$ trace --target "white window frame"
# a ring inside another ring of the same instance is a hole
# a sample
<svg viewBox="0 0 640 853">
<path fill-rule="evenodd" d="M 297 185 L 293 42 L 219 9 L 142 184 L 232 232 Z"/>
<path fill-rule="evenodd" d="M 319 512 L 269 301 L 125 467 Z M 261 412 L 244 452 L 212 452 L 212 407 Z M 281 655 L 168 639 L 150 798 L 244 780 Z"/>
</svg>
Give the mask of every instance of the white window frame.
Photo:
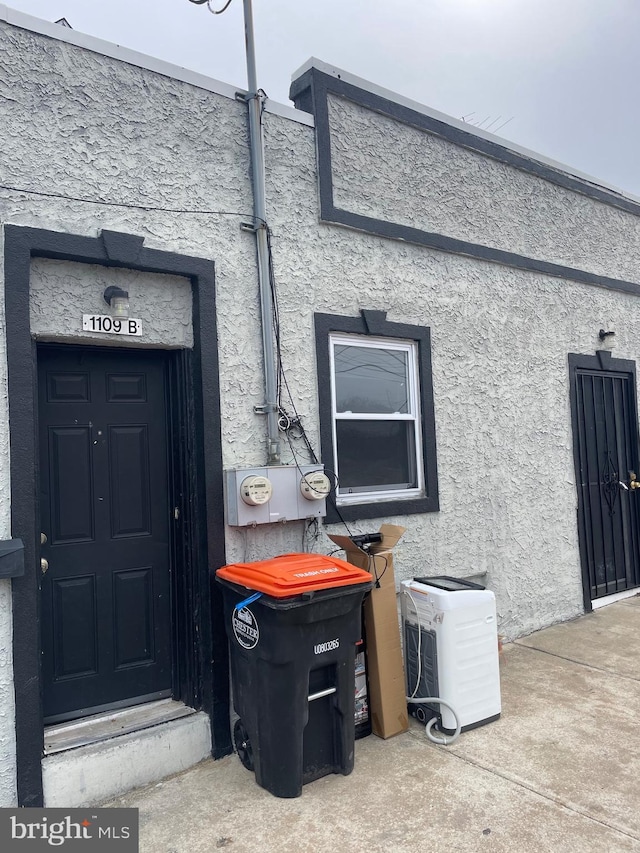
<svg viewBox="0 0 640 853">
<path fill-rule="evenodd" d="M 416 341 L 393 338 L 352 335 L 337 332 L 329 334 L 329 352 L 331 387 L 331 405 L 334 463 L 334 471 L 337 479 L 336 502 L 338 506 L 347 506 L 353 504 L 372 503 L 420 497 L 425 495 L 422 425 L 418 345 Z M 364 490 L 349 492 L 341 491 L 338 455 L 337 424 L 338 420 L 376 421 L 400 421 L 413 423 L 415 471 L 417 486 L 413 488 Z M 408 377 L 408 413 L 340 413 L 336 411 L 335 345 L 392 350 L 407 353 Z"/>
</svg>

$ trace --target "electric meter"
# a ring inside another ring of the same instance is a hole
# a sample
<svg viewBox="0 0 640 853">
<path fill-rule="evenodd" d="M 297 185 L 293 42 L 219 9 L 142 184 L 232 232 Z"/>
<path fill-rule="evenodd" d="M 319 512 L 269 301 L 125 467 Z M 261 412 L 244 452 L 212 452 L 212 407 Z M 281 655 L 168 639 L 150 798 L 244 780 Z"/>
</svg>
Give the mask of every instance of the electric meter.
<svg viewBox="0 0 640 853">
<path fill-rule="evenodd" d="M 311 465 L 294 464 L 225 470 L 225 498 L 226 522 L 231 526 L 244 527 L 322 518 L 326 515 L 326 498 L 332 487 L 332 480 L 324 476 L 322 465 L 318 463 Z"/>
<path fill-rule="evenodd" d="M 243 502 L 250 506 L 260 506 L 268 502 L 271 498 L 273 490 L 271 482 L 267 477 L 259 475 L 246 477 L 242 482 L 240 488 L 240 492 Z"/>
<path fill-rule="evenodd" d="M 303 476 L 300 482 L 300 490 L 304 498 L 310 501 L 319 500 L 324 500 L 330 492 L 331 487 L 331 483 L 328 477 L 321 471 L 314 471 Z"/>
</svg>

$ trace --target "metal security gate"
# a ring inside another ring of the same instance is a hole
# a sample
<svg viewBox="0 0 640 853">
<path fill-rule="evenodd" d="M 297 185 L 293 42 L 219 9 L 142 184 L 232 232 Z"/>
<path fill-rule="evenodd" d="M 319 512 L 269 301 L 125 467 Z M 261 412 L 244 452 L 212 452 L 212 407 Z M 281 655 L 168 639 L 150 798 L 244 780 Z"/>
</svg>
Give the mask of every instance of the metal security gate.
<svg viewBox="0 0 640 853">
<path fill-rule="evenodd" d="M 638 424 L 635 386 L 635 363 L 613 360 L 609 353 L 600 353 L 598 357 L 570 356 L 575 466 L 578 491 L 578 516 L 585 605 L 589 610 L 593 600 L 640 586 L 640 542 L 638 522 L 640 479 L 638 460 Z"/>
</svg>

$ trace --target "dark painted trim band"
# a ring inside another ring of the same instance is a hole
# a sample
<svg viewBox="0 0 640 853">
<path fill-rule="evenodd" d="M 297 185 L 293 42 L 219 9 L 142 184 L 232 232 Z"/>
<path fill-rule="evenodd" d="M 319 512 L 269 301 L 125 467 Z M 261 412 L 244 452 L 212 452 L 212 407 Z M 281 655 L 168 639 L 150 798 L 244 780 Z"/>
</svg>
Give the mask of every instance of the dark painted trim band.
<svg viewBox="0 0 640 853">
<path fill-rule="evenodd" d="M 359 215 L 334 205 L 331 148 L 331 132 L 327 98 L 332 94 L 481 154 L 569 190 L 640 217 L 640 204 L 527 157 L 490 140 L 482 138 L 325 73 L 313 67 L 291 84 L 290 95 L 297 108 L 313 114 L 315 119 L 321 221 L 351 228 L 388 239 L 401 240 L 439 251 L 468 256 L 480 260 L 636 295 L 640 295 L 640 283 L 602 276 L 580 269 L 565 266 L 419 229 L 385 220 Z"/>
<path fill-rule="evenodd" d="M 385 311 L 375 310 L 361 310 L 359 317 L 321 314 L 314 314 L 316 344 L 320 422 L 320 437 L 322 457 L 328 470 L 333 464 L 333 437 L 329 335 L 333 332 L 375 336 L 417 341 L 418 347 L 418 360 L 422 422 L 422 448 L 425 483 L 425 493 L 423 497 L 337 506 L 332 500 L 328 501 L 325 523 L 337 523 L 342 521 L 380 518 L 439 511 L 436 439 L 432 371 L 430 329 L 426 327 L 387 321 Z M 331 494 L 335 501 L 335 490 Z"/>
<path fill-rule="evenodd" d="M 195 445 L 191 468 L 203 473 L 193 476 L 191 497 L 197 510 L 192 536 L 196 576 L 194 580 L 197 602 L 193 615 L 199 636 L 198 665 L 202 706 L 211 716 L 213 756 L 219 757 L 232 751 L 229 730 L 228 649 L 219 597 L 210 597 L 209 569 L 225 564 L 223 525 L 221 431 L 214 426 L 220 422 L 214 264 L 209 260 L 144 248 L 140 236 L 105 231 L 96 238 L 5 224 L 5 304 L 9 408 L 11 435 L 11 501 L 12 535 L 24 541 L 26 574 L 12 579 L 14 623 L 13 647 L 16 712 L 17 768 L 18 797 L 20 806 L 41 806 L 43 796 L 41 766 L 43 750 L 43 727 L 40 678 L 39 591 L 36 566 L 39 561 L 39 515 L 35 483 L 38 467 L 36 416 L 37 385 L 35 344 L 30 333 L 29 298 L 31 258 L 43 257 L 189 277 L 192 284 L 194 345 L 192 367 L 189 373 L 191 421 L 207 425 Z M 25 632 L 25 624 L 35 628 Z M 206 519 L 206 526 L 197 519 Z"/>
<path fill-rule="evenodd" d="M 640 283 L 631 282 L 598 275 L 585 271 L 556 264 L 477 244 L 471 243 L 435 233 L 425 232 L 421 230 L 335 209 L 334 224 L 339 224 L 385 238 L 404 241 L 449 253 L 471 257 L 513 268 L 536 272 L 553 277 L 557 277 L 640 296 Z"/>
</svg>

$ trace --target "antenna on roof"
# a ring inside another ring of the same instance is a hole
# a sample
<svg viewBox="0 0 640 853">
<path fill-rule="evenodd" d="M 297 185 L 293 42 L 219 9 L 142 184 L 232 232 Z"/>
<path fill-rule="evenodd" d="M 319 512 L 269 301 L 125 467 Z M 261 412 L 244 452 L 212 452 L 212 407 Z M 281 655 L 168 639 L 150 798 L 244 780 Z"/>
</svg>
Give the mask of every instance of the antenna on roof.
<svg viewBox="0 0 640 853">
<path fill-rule="evenodd" d="M 502 118 L 501 114 L 492 120 L 490 115 L 481 120 L 474 120 L 470 118 L 476 114 L 475 112 L 471 112 L 460 117 L 462 121 L 483 130 L 496 134 L 503 128 L 513 120 L 515 116 L 509 118 L 497 127 L 493 127 Z"/>
</svg>

